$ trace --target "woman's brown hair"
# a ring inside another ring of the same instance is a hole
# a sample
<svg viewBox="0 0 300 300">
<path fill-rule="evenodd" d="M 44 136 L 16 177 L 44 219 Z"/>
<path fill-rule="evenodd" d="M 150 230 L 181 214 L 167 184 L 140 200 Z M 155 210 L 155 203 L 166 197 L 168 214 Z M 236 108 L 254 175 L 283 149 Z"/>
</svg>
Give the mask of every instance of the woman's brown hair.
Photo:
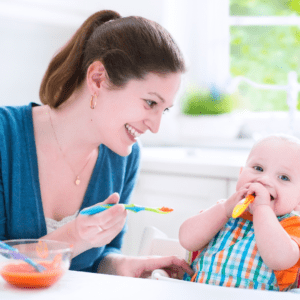
<svg viewBox="0 0 300 300">
<path fill-rule="evenodd" d="M 122 18 L 117 12 L 104 10 L 96 13 L 89 17 L 77 31 L 71 39 L 51 61 L 46 72 L 41 84 L 39 95 L 42 103 L 50 106 L 56 108 L 66 101 L 71 95 L 81 84 L 86 76 L 87 70 L 90 64 L 97 60 L 102 62 L 106 70 L 111 88 L 122 88 L 130 79 L 142 79 L 150 72 L 155 72 L 162 74 L 181 72 L 185 71 L 184 61 L 179 49 L 168 32 L 158 24 L 154 22 L 141 17 L 130 17 Z"/>
</svg>

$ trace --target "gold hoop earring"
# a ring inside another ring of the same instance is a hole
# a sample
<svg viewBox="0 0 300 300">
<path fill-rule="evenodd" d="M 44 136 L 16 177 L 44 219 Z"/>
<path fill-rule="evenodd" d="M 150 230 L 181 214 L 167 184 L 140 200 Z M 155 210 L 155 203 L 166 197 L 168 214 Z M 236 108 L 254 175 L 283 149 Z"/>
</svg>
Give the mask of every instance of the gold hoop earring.
<svg viewBox="0 0 300 300">
<path fill-rule="evenodd" d="M 96 99 L 96 94 L 93 96 L 92 94 L 90 102 L 90 107 L 91 109 L 95 109 L 97 103 L 96 100 L 94 102 L 94 96 Z"/>
</svg>

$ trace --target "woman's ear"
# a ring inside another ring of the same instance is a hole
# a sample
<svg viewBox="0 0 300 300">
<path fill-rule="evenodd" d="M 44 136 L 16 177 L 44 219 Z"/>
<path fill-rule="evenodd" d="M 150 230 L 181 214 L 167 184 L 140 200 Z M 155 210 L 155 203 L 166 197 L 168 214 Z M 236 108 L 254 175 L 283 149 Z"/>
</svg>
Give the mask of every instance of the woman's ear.
<svg viewBox="0 0 300 300">
<path fill-rule="evenodd" d="M 93 95 L 96 93 L 98 96 L 98 91 L 103 85 L 106 79 L 106 71 L 104 65 L 99 61 L 95 61 L 88 67 L 87 74 L 87 85 L 90 91 L 91 95 Z"/>
</svg>

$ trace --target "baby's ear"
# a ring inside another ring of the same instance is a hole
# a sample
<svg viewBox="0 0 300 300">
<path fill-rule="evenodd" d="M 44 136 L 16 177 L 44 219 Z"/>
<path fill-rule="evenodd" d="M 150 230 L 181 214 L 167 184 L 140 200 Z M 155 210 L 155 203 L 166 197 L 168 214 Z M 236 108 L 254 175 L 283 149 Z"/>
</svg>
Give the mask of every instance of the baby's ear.
<svg viewBox="0 0 300 300">
<path fill-rule="evenodd" d="M 240 170 L 239 174 L 241 174 L 242 170 L 243 172 L 243 167 L 241 167 Z"/>
</svg>

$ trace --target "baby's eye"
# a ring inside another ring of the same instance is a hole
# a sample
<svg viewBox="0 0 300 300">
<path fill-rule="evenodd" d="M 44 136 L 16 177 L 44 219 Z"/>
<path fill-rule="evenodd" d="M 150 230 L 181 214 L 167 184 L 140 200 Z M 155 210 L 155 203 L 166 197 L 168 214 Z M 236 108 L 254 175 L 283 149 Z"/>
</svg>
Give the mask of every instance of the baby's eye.
<svg viewBox="0 0 300 300">
<path fill-rule="evenodd" d="M 254 168 L 253 166 L 254 170 L 261 172 L 263 172 L 263 168 L 259 166 L 254 166 Z"/>
<path fill-rule="evenodd" d="M 156 105 L 158 104 L 154 101 L 150 100 L 145 100 L 149 107 L 152 108 Z"/>
<path fill-rule="evenodd" d="M 168 108 L 166 108 L 163 113 L 169 112 L 171 110 Z"/>
<path fill-rule="evenodd" d="M 290 181 L 289 177 L 285 175 L 280 175 L 279 178 L 284 181 Z"/>
</svg>

